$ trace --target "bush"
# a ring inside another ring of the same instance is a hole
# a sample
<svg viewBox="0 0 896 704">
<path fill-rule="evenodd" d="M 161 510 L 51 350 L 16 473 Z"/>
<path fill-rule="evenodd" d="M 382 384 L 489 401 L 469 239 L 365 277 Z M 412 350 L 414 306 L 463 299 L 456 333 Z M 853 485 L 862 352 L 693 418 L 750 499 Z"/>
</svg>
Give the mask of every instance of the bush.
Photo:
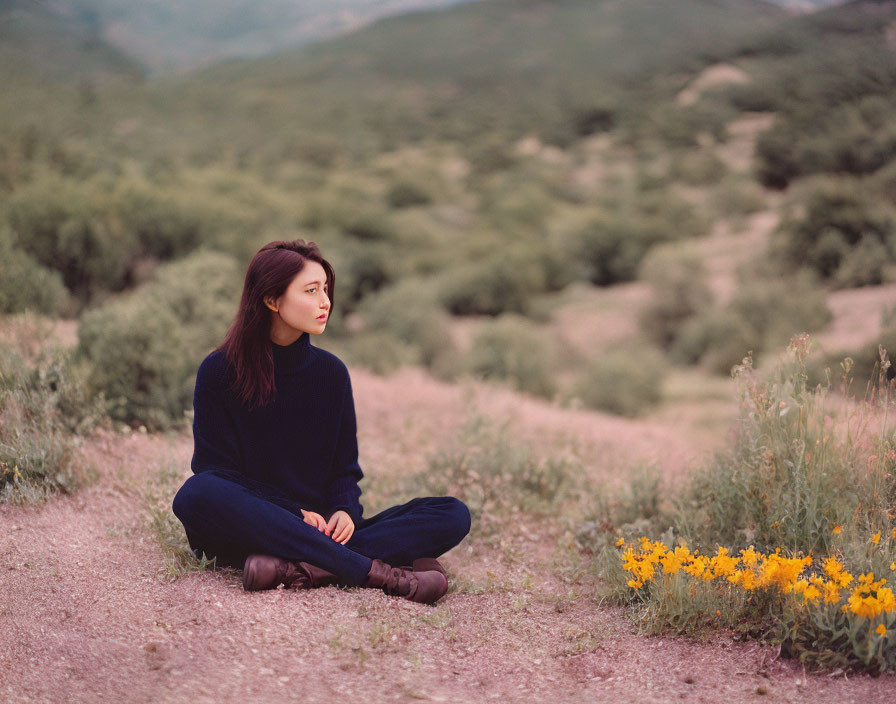
<svg viewBox="0 0 896 704">
<path fill-rule="evenodd" d="M 185 255 L 199 246 L 203 240 L 203 223 L 198 214 L 185 207 L 174 198 L 163 196 L 147 188 L 139 188 L 131 186 L 120 195 L 116 207 L 116 211 L 125 229 L 134 235 L 139 243 L 140 254 L 165 260 L 172 259 Z"/>
<path fill-rule="evenodd" d="M 662 382 L 665 375 L 666 360 L 655 350 L 641 346 L 626 349 L 606 350 L 591 360 L 577 382 L 572 394 L 591 408 L 625 416 L 635 416 L 662 398 Z"/>
<path fill-rule="evenodd" d="M 51 493 L 72 491 L 90 479 L 92 470 L 85 462 L 78 449 L 83 437 L 102 421 L 102 402 L 91 394 L 86 383 L 87 370 L 75 361 L 69 353 L 61 350 L 43 350 L 33 362 L 29 362 L 10 346 L 0 346 L 0 503 L 8 502 L 19 503 L 41 501 Z"/>
<path fill-rule="evenodd" d="M 430 193 L 418 184 L 408 181 L 399 181 L 390 186 L 386 196 L 386 199 L 390 207 L 397 209 L 416 206 L 428 205 L 432 200 Z"/>
<path fill-rule="evenodd" d="M 697 186 L 707 186 L 718 182 L 727 174 L 727 168 L 724 162 L 710 149 L 704 149 L 696 150 L 692 149 L 676 154 L 672 161 L 669 172 L 669 177 L 674 180 Z"/>
<path fill-rule="evenodd" d="M 603 574 L 611 580 L 614 597 L 638 606 L 640 620 L 649 632 L 699 633 L 708 628 L 732 628 L 746 635 L 779 641 L 783 653 L 815 667 L 867 670 L 876 673 L 896 670 L 896 651 L 890 633 L 896 626 L 896 601 L 882 576 L 891 573 L 896 554 L 896 523 L 890 513 L 896 496 L 896 436 L 891 425 L 879 422 L 893 412 L 893 387 L 879 387 L 861 404 L 850 398 L 829 406 L 826 399 L 831 387 L 809 388 L 805 365 L 809 352 L 808 335 L 792 340 L 785 359 L 768 378 L 759 378 L 748 359 L 735 370 L 742 407 L 732 445 L 690 479 L 685 489 L 672 497 L 677 507 L 670 527 L 660 540 L 619 538 L 615 566 L 608 562 Z M 603 561 L 608 550 L 600 549 L 596 559 Z"/>
<path fill-rule="evenodd" d="M 510 382 L 515 389 L 545 397 L 551 397 L 555 390 L 555 381 L 552 374 L 554 368 L 552 349 L 542 330 L 523 318 L 512 314 L 507 314 L 483 326 L 474 337 L 466 365 L 470 372 L 479 377 Z"/>
<path fill-rule="evenodd" d="M 815 288 L 810 277 L 798 276 L 789 281 L 775 279 L 755 282 L 741 287 L 723 310 L 708 310 L 690 319 L 682 325 L 669 350 L 670 357 L 678 363 L 701 364 L 714 371 L 726 374 L 750 351 L 757 356 L 770 349 L 778 348 L 798 330 L 817 330 L 824 327 L 831 319 L 824 291 Z"/>
<path fill-rule="evenodd" d="M 652 289 L 651 301 L 641 314 L 641 326 L 648 338 L 664 349 L 668 349 L 687 320 L 709 309 L 712 304 L 712 294 L 706 282 L 706 274 L 700 254 L 691 244 L 657 246 L 648 254 L 642 264 L 639 278 L 649 283 Z"/>
<path fill-rule="evenodd" d="M 348 244 L 344 242 L 339 246 L 329 248 L 326 255 L 337 273 L 337 304 L 342 311 L 347 312 L 355 310 L 362 299 L 393 282 L 396 276 L 397 265 L 392 248 L 383 242 L 360 242 Z"/>
<path fill-rule="evenodd" d="M 224 255 L 200 251 L 181 261 L 163 266 L 157 271 L 156 280 L 140 287 L 132 293 L 85 314 L 78 330 L 80 354 L 92 363 L 91 384 L 108 398 L 110 416 L 122 422 L 143 424 L 152 429 L 167 428 L 182 421 L 191 401 L 193 382 L 199 363 L 220 341 L 235 311 L 240 289 L 240 278 L 235 260 Z"/>
<path fill-rule="evenodd" d="M 414 363 L 420 363 L 441 377 L 450 377 L 452 369 L 457 365 L 457 351 L 450 330 L 451 319 L 436 303 L 436 293 L 431 286 L 412 280 L 408 280 L 383 290 L 367 298 L 362 304 L 360 312 L 364 320 L 366 330 L 375 331 L 394 336 L 396 340 L 414 349 Z M 407 355 L 401 355 L 402 359 L 406 359 Z"/>
<path fill-rule="evenodd" d="M 532 295 L 545 291 L 546 285 L 544 272 L 538 262 L 526 257 L 502 255 L 494 256 L 451 269 L 440 277 L 438 296 L 443 306 L 454 315 L 487 315 L 496 316 L 508 312 L 524 314 L 528 311 Z"/>
<path fill-rule="evenodd" d="M 75 186 L 66 181 L 37 182 L 17 193 L 9 202 L 8 220 L 19 246 L 42 265 L 59 272 L 67 288 L 85 303 L 100 290 L 119 290 L 125 286 L 131 268 L 139 250 L 136 238 L 111 216 L 109 208 L 102 203 L 99 195 L 86 186 Z"/>
<path fill-rule="evenodd" d="M 806 266 L 825 279 L 832 280 L 842 286 L 852 286 L 881 283 L 885 266 L 891 266 L 896 260 L 896 211 L 882 202 L 861 185 L 850 181 L 825 179 L 816 182 L 810 186 L 804 198 L 805 204 L 800 210 L 792 209 L 779 228 L 771 256 L 782 260 L 785 266 Z"/>
<path fill-rule="evenodd" d="M 749 215 L 762 209 L 764 205 L 761 189 L 754 180 L 736 176 L 730 176 L 722 179 L 712 191 L 710 195 L 710 201 L 713 211 L 721 218 L 733 218 L 739 216 Z"/>
<path fill-rule="evenodd" d="M 352 365 L 359 365 L 378 375 L 388 375 L 402 367 L 420 363 L 419 350 L 397 338 L 390 333 L 374 330 L 369 332 L 357 333 L 344 343 L 344 352 L 347 362 Z"/>
<path fill-rule="evenodd" d="M 0 258 L 4 263 L 3 275 L 0 279 L 0 313 L 15 313 L 30 310 L 36 312 L 52 314 L 59 312 L 60 307 L 66 296 L 66 290 L 61 277 L 58 273 L 43 266 L 27 253 L 13 245 L 12 236 L 8 229 L 0 227 Z"/>
<path fill-rule="evenodd" d="M 568 247 L 581 268 L 581 275 L 595 285 L 607 285 L 635 279 L 642 260 L 650 248 L 655 244 L 693 237 L 705 232 L 705 225 L 695 214 L 691 207 L 660 192 L 650 192 L 639 195 L 636 208 L 631 212 L 618 211 L 614 212 L 602 211 L 593 216 L 582 229 L 572 235 Z"/>
<path fill-rule="evenodd" d="M 752 346 L 756 343 L 755 333 L 743 319 L 731 311 L 714 309 L 702 315 L 692 318 L 683 325 L 669 351 L 670 360 L 680 364 L 701 364 L 715 373 L 728 374 L 734 365 L 738 364 L 748 352 L 754 351 Z"/>
<path fill-rule="evenodd" d="M 768 381 L 760 379 L 748 361 L 736 369 L 742 407 L 740 430 L 733 448 L 695 476 L 681 504 L 679 523 L 681 531 L 693 545 L 722 544 L 742 549 L 752 544 L 766 552 L 780 546 L 796 552 L 830 554 L 838 548 L 834 526 L 853 526 L 861 533 L 890 527 L 889 504 L 896 496 L 893 476 L 886 477 L 885 461 L 870 473 L 864 439 L 848 433 L 839 441 L 838 428 L 857 423 L 849 411 L 836 422 L 825 404 L 828 388 L 811 389 L 807 384 L 805 361 L 808 354 L 808 336 L 800 336 L 789 346 L 787 358 Z M 889 435 L 880 441 L 892 442 Z"/>
</svg>

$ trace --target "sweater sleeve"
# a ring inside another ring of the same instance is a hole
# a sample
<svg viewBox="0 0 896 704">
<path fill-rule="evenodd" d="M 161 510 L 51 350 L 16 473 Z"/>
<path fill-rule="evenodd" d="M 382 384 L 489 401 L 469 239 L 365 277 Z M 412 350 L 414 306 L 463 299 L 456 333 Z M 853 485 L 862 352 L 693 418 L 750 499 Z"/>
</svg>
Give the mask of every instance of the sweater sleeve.
<svg viewBox="0 0 896 704">
<path fill-rule="evenodd" d="M 336 451 L 332 469 L 331 480 L 327 489 L 327 500 L 330 507 L 327 518 L 339 509 L 345 511 L 357 525 L 362 516 L 363 508 L 359 500 L 361 493 L 358 483 L 362 478 L 363 474 L 358 462 L 357 429 L 353 397 L 350 380 L 348 380 L 343 404 Z"/>
<path fill-rule="evenodd" d="M 226 379 L 222 369 L 208 358 L 200 366 L 197 375 L 193 401 L 194 413 L 193 423 L 194 451 L 191 466 L 194 473 L 198 473 L 212 469 L 226 469 L 240 471 L 242 465 L 234 422 L 224 403 L 224 387 Z"/>
</svg>

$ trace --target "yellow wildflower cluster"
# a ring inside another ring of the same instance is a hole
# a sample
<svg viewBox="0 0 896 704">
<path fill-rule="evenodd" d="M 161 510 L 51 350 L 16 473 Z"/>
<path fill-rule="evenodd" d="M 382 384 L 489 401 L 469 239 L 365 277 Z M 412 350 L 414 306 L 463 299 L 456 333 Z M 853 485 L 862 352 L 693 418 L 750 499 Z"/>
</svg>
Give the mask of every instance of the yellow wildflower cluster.
<svg viewBox="0 0 896 704">
<path fill-rule="evenodd" d="M 774 588 L 784 594 L 798 595 L 806 604 L 840 604 L 844 596 L 843 611 L 873 620 L 882 614 L 896 612 L 896 598 L 884 579 L 875 580 L 872 572 L 856 578 L 846 570 L 841 562 L 832 556 L 824 560 L 822 573 L 803 576 L 804 571 L 813 564 L 812 556 L 791 558 L 784 557 L 779 549 L 768 555 L 755 551 L 752 547 L 741 551 L 739 557 L 732 556 L 727 548 L 720 546 L 714 556 L 702 555 L 682 545 L 671 550 L 660 541 L 653 542 L 641 537 L 638 550 L 621 540 L 616 544 L 623 548 L 622 560 L 624 569 L 633 575 L 627 584 L 635 590 L 654 579 L 657 574 L 674 574 L 682 572 L 705 581 L 723 579 L 748 591 Z M 847 595 L 840 593 L 854 584 L 852 592 Z"/>
</svg>

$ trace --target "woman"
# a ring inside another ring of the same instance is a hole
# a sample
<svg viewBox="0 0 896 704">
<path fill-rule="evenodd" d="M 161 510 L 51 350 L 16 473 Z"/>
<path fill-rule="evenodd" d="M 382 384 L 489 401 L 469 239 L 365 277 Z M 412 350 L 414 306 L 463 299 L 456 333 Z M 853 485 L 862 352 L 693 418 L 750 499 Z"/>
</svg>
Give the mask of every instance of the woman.
<svg viewBox="0 0 896 704">
<path fill-rule="evenodd" d="M 457 545 L 470 530 L 470 515 L 466 505 L 452 497 L 417 498 L 365 519 L 362 514 L 355 413 L 348 369 L 337 357 L 310 344 L 310 335 L 322 334 L 327 324 L 334 296 L 334 271 L 313 242 L 296 241 L 265 244 L 252 260 L 247 271 L 240 307 L 222 345 L 205 359 L 198 370 L 194 398 L 192 475 L 174 497 L 173 511 L 183 524 L 191 547 L 224 564 L 243 567 L 243 584 L 246 591 L 279 587 L 307 588 L 332 584 L 374 587 L 419 603 L 434 603 L 448 591 L 446 573 L 435 558 Z"/>
</svg>

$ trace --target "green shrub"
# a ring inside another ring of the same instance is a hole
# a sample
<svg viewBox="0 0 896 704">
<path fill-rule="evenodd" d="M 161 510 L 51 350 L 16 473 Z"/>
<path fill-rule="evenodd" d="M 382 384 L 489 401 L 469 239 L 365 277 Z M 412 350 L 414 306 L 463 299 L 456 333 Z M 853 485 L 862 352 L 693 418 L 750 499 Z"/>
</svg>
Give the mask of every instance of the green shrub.
<svg viewBox="0 0 896 704">
<path fill-rule="evenodd" d="M 436 304 L 436 292 L 433 287 L 414 280 L 408 280 L 382 290 L 366 299 L 360 309 L 367 330 L 391 334 L 400 342 L 416 350 L 415 360 L 443 378 L 451 375 L 451 370 L 457 365 L 457 351 L 450 329 L 450 317 Z"/>
<path fill-rule="evenodd" d="M 602 352 L 590 360 L 571 393 L 583 401 L 585 405 L 591 408 L 625 416 L 635 416 L 662 398 L 662 384 L 665 373 L 666 361 L 657 351 L 645 346 L 631 346 L 627 348 L 616 348 Z"/>
<path fill-rule="evenodd" d="M 42 500 L 52 493 L 72 491 L 91 478 L 92 470 L 78 451 L 83 437 L 102 421 L 102 400 L 92 395 L 86 382 L 87 369 L 72 358 L 70 353 L 56 349 L 43 350 L 32 363 L 10 346 L 4 345 L 0 349 L 0 502 L 28 503 Z"/>
<path fill-rule="evenodd" d="M 475 335 L 466 363 L 467 369 L 475 375 L 487 379 L 506 381 L 518 390 L 546 397 L 552 396 L 555 390 L 555 381 L 553 377 L 553 350 L 542 329 L 523 318 L 512 314 L 506 314 L 484 325 Z"/>
<path fill-rule="evenodd" d="M 776 279 L 755 281 L 741 287 L 724 309 L 707 310 L 687 320 L 681 327 L 669 349 L 670 358 L 679 363 L 700 364 L 718 373 L 727 374 L 749 351 L 757 356 L 771 349 L 778 348 L 799 330 L 815 331 L 824 327 L 831 319 L 824 291 L 814 287 L 811 277 L 797 276 L 788 281 Z"/>
<path fill-rule="evenodd" d="M 735 550 L 753 545 L 766 552 L 779 547 L 808 554 L 831 554 L 840 549 L 834 526 L 852 526 L 864 536 L 882 528 L 890 531 L 889 502 L 896 498 L 896 486 L 881 455 L 877 466 L 868 466 L 865 440 L 852 432 L 839 436 L 839 430 L 857 426 L 856 411 L 847 410 L 839 417 L 826 405 L 827 387 L 809 388 L 804 363 L 808 354 L 808 336 L 794 338 L 787 358 L 769 380 L 760 379 L 748 361 L 736 369 L 743 411 L 735 444 L 694 477 L 682 500 L 678 521 L 680 531 L 692 545 L 726 545 Z M 879 441 L 892 444 L 893 440 L 890 428 Z"/>
<path fill-rule="evenodd" d="M 500 254 L 459 266 L 445 272 L 440 278 L 438 296 L 443 306 L 454 315 L 488 315 L 495 316 L 508 312 L 525 314 L 528 310 L 532 296 L 545 290 L 546 286 L 544 272 L 538 262 L 525 257 L 517 257 Z"/>
<path fill-rule="evenodd" d="M 629 210 L 617 208 L 598 212 L 577 232 L 571 235 L 568 245 L 581 271 L 582 277 L 597 285 L 607 285 L 635 279 L 640 264 L 650 247 L 656 244 L 698 236 L 705 231 L 705 223 L 700 220 L 690 206 L 659 191 L 649 191 L 638 196 L 636 207 Z"/>
<path fill-rule="evenodd" d="M 668 104 L 656 110 L 650 119 L 654 134 L 672 147 L 692 147 L 696 145 L 700 134 L 709 134 L 717 141 L 725 140 L 727 123 L 734 115 L 732 108 L 723 104 L 702 100 L 692 105 L 684 107 Z"/>
<path fill-rule="evenodd" d="M 697 186 L 711 185 L 720 181 L 727 174 L 727 168 L 724 162 L 710 149 L 692 149 L 678 153 L 674 156 L 670 166 L 669 177 L 674 180 Z"/>
<path fill-rule="evenodd" d="M 691 318 L 709 309 L 712 304 L 712 294 L 706 282 L 706 274 L 700 254 L 691 244 L 684 244 L 656 246 L 645 258 L 641 266 L 639 278 L 649 283 L 652 290 L 651 302 L 643 309 L 641 316 L 641 326 L 648 338 L 661 347 L 667 349 L 677 337 L 682 326 Z"/>
<path fill-rule="evenodd" d="M 418 184 L 410 181 L 398 181 L 390 186 L 386 196 L 386 199 L 390 207 L 397 209 L 416 206 L 427 205 L 432 202 L 432 197 L 428 191 Z"/>
<path fill-rule="evenodd" d="M 844 179 L 835 180 L 823 179 L 809 186 L 799 209 L 793 208 L 782 222 L 776 235 L 776 240 L 770 254 L 774 258 L 783 260 L 784 266 L 806 266 L 825 279 L 829 279 L 842 286 L 851 286 L 882 283 L 884 266 L 892 266 L 896 259 L 896 212 L 861 185 Z"/>
<path fill-rule="evenodd" d="M 699 364 L 716 373 L 728 374 L 734 365 L 738 364 L 748 352 L 752 351 L 756 341 L 755 332 L 743 319 L 730 310 L 715 309 L 687 321 L 681 328 L 669 350 L 669 359 L 680 364 Z"/>
<path fill-rule="evenodd" d="M 337 273 L 337 305 L 344 312 L 354 311 L 363 298 L 390 284 L 395 280 L 398 266 L 392 247 L 385 243 L 363 241 L 349 244 L 343 241 L 339 245 L 328 247 L 325 254 Z"/>
<path fill-rule="evenodd" d="M 885 89 L 879 94 L 861 95 L 863 87 L 854 84 L 842 103 L 832 102 L 832 96 L 814 97 L 802 105 L 800 110 L 784 111 L 770 130 L 762 134 L 758 140 L 756 158 L 758 175 L 761 183 L 771 188 L 784 188 L 797 177 L 819 173 L 864 175 L 874 173 L 892 161 L 896 155 L 896 122 L 893 118 L 893 102 Z M 806 103 L 824 104 L 824 112 L 818 112 L 806 107 Z"/>
<path fill-rule="evenodd" d="M 30 310 L 36 312 L 52 314 L 59 312 L 60 307 L 66 296 L 66 289 L 59 274 L 43 266 L 27 253 L 13 245 L 12 236 L 8 229 L 0 227 L 0 260 L 4 261 L 2 278 L 0 276 L 0 313 L 15 313 Z"/>
<path fill-rule="evenodd" d="M 752 214 L 765 207 L 761 190 L 754 180 L 738 176 L 729 176 L 722 179 L 713 189 L 710 195 L 710 203 L 713 210 L 720 218 L 730 218 Z"/>
<path fill-rule="evenodd" d="M 755 333 L 756 344 L 753 348 L 756 352 L 782 348 L 792 336 L 802 331 L 813 332 L 822 329 L 831 321 L 832 315 L 827 305 L 827 295 L 825 291 L 816 287 L 812 277 L 796 275 L 787 280 L 774 279 L 766 281 L 755 281 L 741 286 L 728 305 L 728 309 L 745 322 Z"/>
<path fill-rule="evenodd" d="M 193 382 L 199 363 L 220 341 L 236 309 L 240 288 L 240 279 L 236 261 L 224 255 L 200 251 L 185 259 L 159 268 L 155 280 L 138 288 L 132 293 L 85 314 L 78 329 L 79 351 L 92 365 L 91 384 L 106 394 L 112 418 L 129 423 L 139 423 L 153 429 L 169 427 L 182 421 L 191 401 Z"/>
<path fill-rule="evenodd" d="M 117 200 L 116 210 L 124 228 L 135 236 L 139 244 L 141 254 L 165 260 L 172 259 L 185 255 L 200 245 L 203 240 L 203 222 L 198 213 L 185 207 L 182 203 L 170 197 L 163 196 L 147 188 L 139 188 L 132 186 L 124 190 Z"/>
<path fill-rule="evenodd" d="M 76 186 L 70 181 L 45 180 L 37 182 L 15 194 L 9 201 L 7 218 L 19 246 L 45 267 L 58 271 L 68 289 L 84 302 L 101 290 L 119 290 L 126 284 L 128 275 L 139 250 L 136 238 L 121 226 L 99 194 L 87 186 Z"/>
<path fill-rule="evenodd" d="M 760 134 L 757 140 L 755 161 L 758 181 L 764 186 L 775 189 L 785 189 L 791 181 L 801 173 L 801 167 L 797 150 L 797 136 L 791 128 L 778 121 L 771 128 Z"/>
<path fill-rule="evenodd" d="M 387 375 L 404 366 L 419 364 L 420 360 L 419 350 L 413 346 L 396 338 L 392 333 L 376 330 L 367 332 L 356 333 L 344 342 L 345 361 L 351 365 L 359 365 L 378 375 Z"/>
<path fill-rule="evenodd" d="M 852 399 L 827 402 L 830 386 L 809 387 L 807 379 L 808 335 L 793 339 L 785 358 L 769 376 L 761 379 L 747 359 L 736 371 L 741 410 L 731 445 L 689 479 L 684 489 L 672 495 L 676 511 L 666 518 L 672 524 L 658 541 L 638 540 L 638 526 L 619 526 L 614 533 L 623 532 L 613 559 L 610 533 L 590 521 L 580 534 L 615 599 L 636 606 L 639 621 L 648 632 L 696 634 L 715 628 L 735 629 L 744 635 L 781 643 L 782 653 L 818 668 L 862 669 L 874 673 L 896 670 L 896 651 L 888 636 L 896 624 L 891 591 L 881 588 L 887 578 L 871 586 L 863 585 L 890 574 L 896 555 L 896 523 L 891 514 L 896 495 L 896 438 L 891 424 L 879 422 L 893 412 L 893 387 L 879 387 L 861 403 Z M 641 536 L 658 533 L 658 526 L 645 523 Z"/>
</svg>

